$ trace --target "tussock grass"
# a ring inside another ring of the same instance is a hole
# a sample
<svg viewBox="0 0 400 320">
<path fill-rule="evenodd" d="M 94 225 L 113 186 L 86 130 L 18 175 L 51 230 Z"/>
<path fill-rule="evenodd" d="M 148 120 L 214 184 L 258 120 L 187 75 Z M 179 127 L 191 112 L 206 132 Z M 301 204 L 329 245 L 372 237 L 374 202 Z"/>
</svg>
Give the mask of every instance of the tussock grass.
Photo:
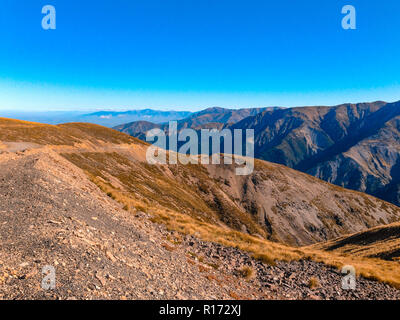
<svg viewBox="0 0 400 320">
<path fill-rule="evenodd" d="M 253 255 L 253 258 L 262 262 L 265 264 L 273 266 L 277 265 L 276 264 L 275 260 L 269 255 L 261 253 L 258 253 Z"/>
<path fill-rule="evenodd" d="M 311 289 L 315 289 L 319 287 L 320 287 L 320 283 L 318 279 L 314 277 L 311 277 L 309 281 L 308 286 Z"/>
<path fill-rule="evenodd" d="M 239 231 L 244 224 L 251 234 L 267 235 L 265 231 L 257 222 L 256 218 L 242 211 L 218 189 L 217 182 L 210 178 L 205 168 L 198 165 L 176 166 L 156 166 L 145 163 L 137 163 L 130 161 L 129 156 L 113 152 L 84 152 L 80 153 L 65 153 L 61 155 L 88 173 L 93 182 L 97 183 L 102 189 L 113 188 L 106 193 L 111 192 L 114 200 L 120 197 L 126 210 L 135 209 L 145 211 L 150 207 L 160 207 L 171 211 L 183 213 L 209 223 L 221 222 Z M 125 196 L 133 198 L 136 203 L 132 203 Z M 115 186 L 115 181 L 123 187 Z"/>
<path fill-rule="evenodd" d="M 100 141 L 105 143 L 128 144 L 146 145 L 146 143 L 138 139 L 112 129 L 93 124 L 85 123 L 72 123 L 57 125 L 52 125 L 4 118 L 0 118 L 0 140 L 10 142 L 31 142 L 44 145 L 67 145 L 72 146 L 80 143 L 84 140 L 96 144 Z"/>
<path fill-rule="evenodd" d="M 250 253 L 257 259 L 267 264 L 274 265 L 276 261 L 290 261 L 302 259 L 308 259 L 326 264 L 340 269 L 345 265 L 353 265 L 357 273 L 367 278 L 382 281 L 400 289 L 400 265 L 398 261 L 387 261 L 367 255 L 356 255 L 357 248 L 352 252 L 355 254 L 347 254 L 343 251 L 329 251 L 322 247 L 313 246 L 296 248 L 240 232 L 230 227 L 217 223 L 220 217 L 215 216 L 216 211 L 221 210 L 228 215 L 233 209 L 220 201 L 220 208 L 213 208 L 205 199 L 200 196 L 201 191 L 195 192 L 192 185 L 186 184 L 185 180 L 175 179 L 180 176 L 195 177 L 206 180 L 206 174 L 201 167 L 191 166 L 181 167 L 177 166 L 172 169 L 172 176 L 170 180 L 161 172 L 162 168 L 148 167 L 132 167 L 132 163 L 121 155 L 114 153 L 88 153 L 84 154 L 68 154 L 63 156 L 86 171 L 89 177 L 101 190 L 120 203 L 124 209 L 133 213 L 139 210 L 150 214 L 152 222 L 164 224 L 169 230 L 185 234 L 193 235 L 202 240 L 237 248 Z M 119 180 L 125 190 L 115 186 L 108 180 L 105 172 Z M 227 225 L 235 226 L 234 222 L 224 221 Z M 252 226 L 249 221 L 245 226 Z M 253 231 L 257 231 L 256 226 Z M 208 191 L 204 188 L 204 192 Z"/>
<path fill-rule="evenodd" d="M 307 248 L 303 248 L 305 258 L 318 262 L 321 262 L 325 264 L 336 268 L 339 270 L 346 265 L 352 265 L 355 269 L 357 274 L 371 280 L 376 280 L 390 285 L 396 288 L 400 289 L 400 263 L 395 261 L 387 261 L 380 259 L 348 255 L 344 255 L 334 252 L 328 252 L 321 250 L 311 250 Z"/>
<path fill-rule="evenodd" d="M 326 242 L 321 244 L 317 244 L 302 248 L 308 258 L 316 261 L 325 263 L 340 269 L 344 265 L 352 265 L 358 274 L 370 279 L 377 280 L 388 284 L 400 289 L 400 263 L 399 259 L 400 251 L 400 223 L 394 223 L 389 225 L 377 227 L 349 236 Z"/>
<path fill-rule="evenodd" d="M 255 273 L 253 268 L 249 266 L 245 266 L 237 271 L 238 275 L 242 277 L 243 278 L 248 279 L 248 280 L 254 277 Z"/>
<path fill-rule="evenodd" d="M 329 266 L 333 266 L 339 270 L 345 265 L 351 265 L 355 267 L 357 274 L 366 278 L 383 282 L 400 289 L 400 262 L 396 261 L 386 261 L 381 259 L 375 258 L 352 255 L 345 255 L 340 252 L 325 251 L 324 249 L 311 246 L 296 248 L 263 239 L 239 232 L 228 227 L 217 225 L 202 221 L 188 215 L 182 214 L 172 210 L 146 206 L 146 212 L 152 215 L 151 220 L 155 223 L 164 224 L 169 230 L 196 236 L 202 240 L 218 243 L 227 246 L 234 247 L 252 254 L 254 258 L 268 265 L 275 265 L 276 261 L 291 261 L 303 259 L 309 259 L 317 262 L 321 262 Z M 133 204 L 130 208 L 135 208 L 139 203 L 128 196 L 123 196 L 117 193 L 115 199 L 120 202 Z M 106 186 L 98 181 L 95 180 L 99 185 L 102 190 L 109 190 L 110 186 Z"/>
</svg>

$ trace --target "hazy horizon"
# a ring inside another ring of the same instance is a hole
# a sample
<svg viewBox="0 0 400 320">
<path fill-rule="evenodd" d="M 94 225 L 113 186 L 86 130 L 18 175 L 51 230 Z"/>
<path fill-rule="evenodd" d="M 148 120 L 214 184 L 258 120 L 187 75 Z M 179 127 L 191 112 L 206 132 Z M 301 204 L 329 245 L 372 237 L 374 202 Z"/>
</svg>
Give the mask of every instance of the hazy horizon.
<svg viewBox="0 0 400 320">
<path fill-rule="evenodd" d="M 314 107 L 333 107 L 344 104 L 372 103 L 378 101 L 383 101 L 389 103 L 400 101 L 400 96 L 398 99 L 387 101 L 389 100 L 381 99 L 358 101 L 344 102 L 336 104 L 309 104 L 289 106 L 280 105 L 260 106 L 247 106 L 242 107 L 228 106 L 224 107 L 217 105 L 208 106 L 195 108 L 195 109 L 187 107 L 166 107 L 161 106 L 149 107 L 111 107 L 81 108 L 77 108 L 51 109 L 53 108 L 45 109 L 36 109 L 32 110 L 26 109 L 2 109 L 0 106 L 0 112 L 11 113 L 45 113 L 49 112 L 56 113 L 65 113 L 88 114 L 99 112 L 122 112 L 137 111 L 150 110 L 158 112 L 197 112 L 212 108 L 220 108 L 236 110 L 239 109 L 268 108 L 274 107 L 281 108 L 291 108 Z"/>
</svg>

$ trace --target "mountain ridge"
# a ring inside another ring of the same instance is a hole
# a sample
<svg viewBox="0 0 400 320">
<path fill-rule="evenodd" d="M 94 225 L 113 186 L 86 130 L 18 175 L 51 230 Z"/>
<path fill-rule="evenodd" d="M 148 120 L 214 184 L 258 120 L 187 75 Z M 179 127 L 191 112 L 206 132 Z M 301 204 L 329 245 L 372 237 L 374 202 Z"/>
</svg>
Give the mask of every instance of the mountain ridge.
<svg viewBox="0 0 400 320">
<path fill-rule="evenodd" d="M 400 162 L 400 127 L 398 118 L 400 114 L 400 102 L 389 103 L 382 101 L 377 101 L 370 103 L 346 104 L 330 107 L 314 107 L 276 108 L 263 110 L 233 123 L 208 123 L 202 122 L 201 126 L 193 126 L 190 119 L 179 120 L 184 124 L 181 128 L 186 126 L 198 130 L 205 128 L 228 129 L 255 129 L 255 157 L 261 159 L 280 164 L 302 171 L 334 184 L 373 195 L 389 201 L 400 206 L 400 179 L 397 167 Z M 125 127 L 123 131 L 144 140 L 145 134 L 141 131 L 140 124 L 135 124 L 136 129 L 131 131 Z M 148 129 L 153 126 L 147 123 Z M 118 131 L 122 127 L 116 127 Z M 162 129 L 167 130 L 165 125 Z"/>
<path fill-rule="evenodd" d="M 22 142 L 50 146 L 73 163 L 87 172 L 89 176 L 105 188 L 109 188 L 122 195 L 135 196 L 132 205 L 138 207 L 160 205 L 166 210 L 183 211 L 191 216 L 215 223 L 226 225 L 235 229 L 292 244 L 299 245 L 330 239 L 345 234 L 360 231 L 380 224 L 393 222 L 400 213 L 400 209 L 382 201 L 365 195 L 336 187 L 308 175 L 280 165 L 256 160 L 254 172 L 249 176 L 241 177 L 234 175 L 234 165 L 147 165 L 145 154 L 148 144 L 128 135 L 101 126 L 89 124 L 72 123 L 55 126 L 0 119 L 0 141 L 5 145 L 4 150 L 10 142 Z M 298 188 L 303 189 L 300 194 Z"/>
</svg>

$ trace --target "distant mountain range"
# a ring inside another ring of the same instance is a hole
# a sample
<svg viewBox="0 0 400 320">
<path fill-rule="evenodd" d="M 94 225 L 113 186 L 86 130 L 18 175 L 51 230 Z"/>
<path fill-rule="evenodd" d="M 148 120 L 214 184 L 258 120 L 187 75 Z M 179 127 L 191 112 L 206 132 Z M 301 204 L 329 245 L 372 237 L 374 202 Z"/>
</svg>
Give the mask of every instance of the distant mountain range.
<svg viewBox="0 0 400 320">
<path fill-rule="evenodd" d="M 224 109 L 226 108 L 212 107 L 214 108 L 208 108 L 199 112 L 193 113 L 189 116 L 183 119 L 173 119 L 178 121 L 178 131 L 187 128 L 198 130 L 205 128 L 214 128 L 221 129 L 226 126 L 236 123 L 248 117 L 253 116 L 265 111 L 269 111 L 281 109 L 277 107 L 263 108 Z M 147 121 L 137 121 L 114 127 L 117 130 L 141 139 L 145 141 L 146 132 L 154 128 L 159 128 L 167 132 L 169 124 L 167 123 L 158 124 Z"/>
<path fill-rule="evenodd" d="M 255 154 L 257 158 L 281 164 L 307 173 L 337 185 L 371 194 L 400 206 L 400 102 L 392 103 L 378 101 L 371 103 L 347 104 L 331 107 L 307 107 L 229 110 L 230 109 L 212 108 L 196 113 L 178 122 L 180 129 L 187 127 L 198 129 L 206 127 L 237 129 L 255 129 Z M 135 122 L 114 128 L 142 139 L 146 131 L 154 127 L 166 128 L 166 124 L 158 125 L 147 122 Z"/>
<path fill-rule="evenodd" d="M 148 109 L 144 109 L 142 110 L 116 111 L 99 111 L 90 113 L 86 112 L 72 111 L 61 111 L 39 112 L 6 111 L 0 112 L 0 117 L 15 118 L 28 121 L 40 122 L 50 124 L 59 124 L 69 122 L 78 122 L 99 124 L 108 127 L 113 127 L 125 123 L 134 121 L 145 120 L 157 123 L 166 122 L 172 120 L 178 120 L 190 116 L 193 112 L 185 111 L 164 111 Z"/>
<path fill-rule="evenodd" d="M 255 129 L 255 157 L 261 159 L 281 164 L 304 172 L 334 184 L 355 190 L 365 192 L 400 206 L 400 138 L 399 125 L 400 102 L 392 103 L 379 101 L 371 103 L 347 104 L 332 107 L 262 108 L 228 109 L 215 107 L 192 113 L 187 111 L 162 111 L 147 109 L 118 112 L 114 111 L 100 111 L 92 113 L 69 112 L 23 113 L 1 112 L 1 116 L 18 118 L 24 120 L 55 124 L 69 122 L 88 122 L 110 127 L 143 140 L 147 131 L 157 127 L 167 132 L 169 120 L 178 120 L 178 129 L 191 128 L 198 130 L 205 128 Z"/>
<path fill-rule="evenodd" d="M 166 122 L 172 120 L 178 120 L 190 116 L 192 113 L 188 111 L 164 111 L 148 109 L 142 110 L 133 110 L 121 112 L 111 111 L 101 111 L 93 113 L 83 115 L 84 122 L 88 122 L 98 124 L 109 127 L 112 127 L 124 123 L 133 121 L 144 120 L 156 123 L 161 123 Z"/>
<path fill-rule="evenodd" d="M 255 149 L 256 157 L 288 166 L 337 185 L 371 194 L 396 204 L 400 204 L 400 102 L 393 103 L 376 102 L 372 103 L 348 104 L 333 107 L 321 107 L 295 108 L 263 113 L 243 120 L 235 124 L 230 128 L 253 128 L 255 132 Z"/>
</svg>

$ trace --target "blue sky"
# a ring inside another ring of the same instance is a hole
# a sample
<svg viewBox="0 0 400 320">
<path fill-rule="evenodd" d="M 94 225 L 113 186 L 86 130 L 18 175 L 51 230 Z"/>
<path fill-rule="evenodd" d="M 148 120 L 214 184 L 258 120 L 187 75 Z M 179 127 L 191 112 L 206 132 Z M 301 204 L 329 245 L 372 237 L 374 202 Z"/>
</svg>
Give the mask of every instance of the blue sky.
<svg viewBox="0 0 400 320">
<path fill-rule="evenodd" d="M 212 106 L 233 107 L 325 105 L 378 100 L 394 101 L 400 99 L 400 0 L 301 0 L 258 1 L 194 0 L 117 0 L 109 1 L 45 0 L 0 0 L 0 109 L 37 110 L 127 109 L 144 108 L 187 110 L 193 111 Z M 357 30 L 343 30 L 341 8 L 348 3 L 357 9 Z M 57 30 L 42 30 L 42 8 L 46 3 L 56 7 Z"/>
</svg>

